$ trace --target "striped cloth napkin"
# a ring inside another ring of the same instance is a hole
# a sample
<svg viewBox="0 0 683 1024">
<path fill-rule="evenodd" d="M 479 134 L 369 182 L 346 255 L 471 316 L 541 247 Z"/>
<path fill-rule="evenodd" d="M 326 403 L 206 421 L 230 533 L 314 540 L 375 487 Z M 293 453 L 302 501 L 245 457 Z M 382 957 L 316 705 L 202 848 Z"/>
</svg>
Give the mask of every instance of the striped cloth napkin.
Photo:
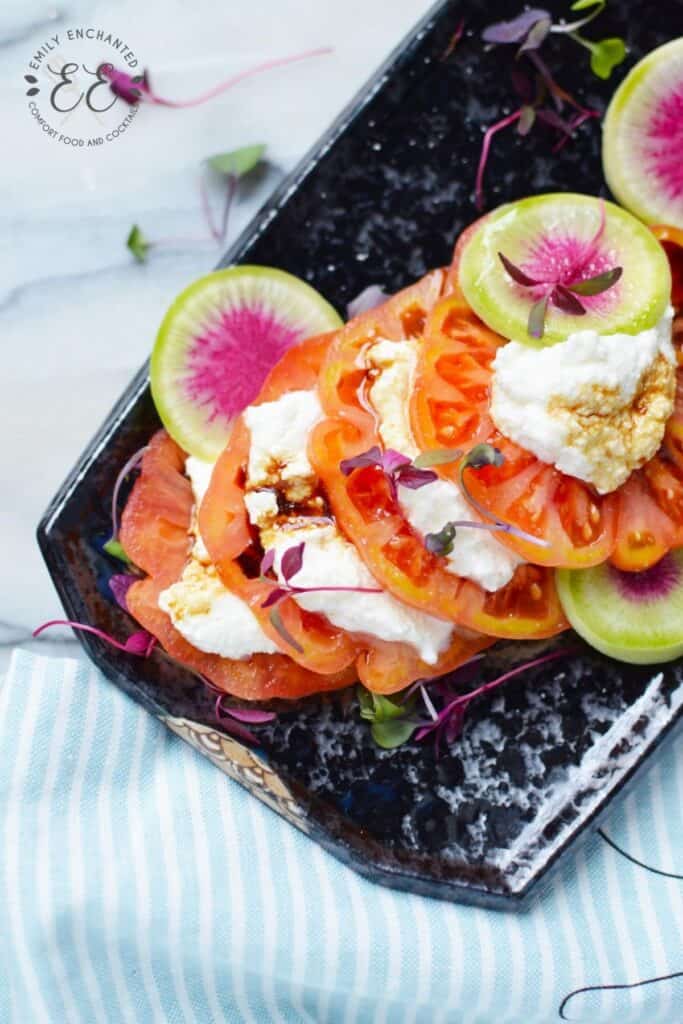
<svg viewBox="0 0 683 1024">
<path fill-rule="evenodd" d="M 560 1020 L 648 1024 L 681 1021 L 683 1001 L 683 761 L 670 743 L 647 776 L 585 847 L 567 859 L 544 897 L 526 914 L 491 912 L 393 892 L 359 878 L 232 782 L 122 694 L 87 663 L 36 657 L 17 652 L 0 690 L 0 824 L 3 834 L 0 859 L 0 1021 L 4 1024 L 218 1024 L 222 1022 L 416 1022 L 464 1024 L 545 1024 Z"/>
</svg>

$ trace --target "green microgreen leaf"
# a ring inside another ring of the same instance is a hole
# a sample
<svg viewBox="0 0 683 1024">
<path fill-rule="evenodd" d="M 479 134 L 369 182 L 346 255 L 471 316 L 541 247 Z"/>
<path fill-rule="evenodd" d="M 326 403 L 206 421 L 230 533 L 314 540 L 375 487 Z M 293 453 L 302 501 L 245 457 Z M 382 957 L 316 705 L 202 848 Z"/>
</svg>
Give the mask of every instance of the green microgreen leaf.
<svg viewBox="0 0 683 1024">
<path fill-rule="evenodd" d="M 126 245 L 138 263 L 145 263 L 151 244 L 144 236 L 138 225 L 133 225 L 126 239 Z"/>
<path fill-rule="evenodd" d="M 461 467 L 461 476 L 463 470 L 467 468 L 479 469 L 491 465 L 498 467 L 502 465 L 505 461 L 504 456 L 500 450 L 491 444 L 485 443 L 480 443 L 472 448 L 468 453 Z"/>
<path fill-rule="evenodd" d="M 443 556 L 450 554 L 453 549 L 453 544 L 456 534 L 456 530 L 452 523 L 448 521 L 440 531 L 432 533 L 427 533 L 424 538 L 424 542 L 426 547 L 431 553 Z"/>
<path fill-rule="evenodd" d="M 593 73 L 598 77 L 604 80 L 609 78 L 613 69 L 624 61 L 626 54 L 626 48 L 623 38 L 613 37 L 594 43 L 590 46 L 591 53 L 590 64 Z"/>
<path fill-rule="evenodd" d="M 387 749 L 392 749 L 407 741 L 419 724 L 413 716 L 416 700 L 412 698 L 404 703 L 398 703 L 382 695 L 376 694 L 359 685 L 357 692 L 361 716 L 365 720 L 371 722 L 371 734 L 378 746 Z"/>
<path fill-rule="evenodd" d="M 519 135 L 526 136 L 530 131 L 536 119 L 536 112 L 533 106 L 529 105 L 524 105 L 521 109 L 521 114 L 517 124 L 517 130 Z"/>
<path fill-rule="evenodd" d="M 207 161 L 210 167 L 217 172 L 238 179 L 251 172 L 261 161 L 266 149 L 265 144 L 255 144 L 212 156 Z"/>
<path fill-rule="evenodd" d="M 605 0 L 575 0 L 570 9 L 574 11 L 586 10 L 593 6 L 598 6 L 605 7 Z"/>
<path fill-rule="evenodd" d="M 116 559 L 129 566 L 133 564 L 131 560 L 127 555 L 119 540 L 113 537 L 104 544 L 103 549 L 108 555 Z"/>
<path fill-rule="evenodd" d="M 396 721 L 378 722 L 372 723 L 371 732 L 373 739 L 378 746 L 384 749 L 395 749 L 410 739 L 414 731 L 417 727 L 417 723 L 407 720 L 394 720 Z"/>
<path fill-rule="evenodd" d="M 535 339 L 541 339 L 544 333 L 546 313 L 550 295 L 546 295 L 532 305 L 529 314 L 527 326 L 528 334 Z"/>
<path fill-rule="evenodd" d="M 456 449 L 441 448 L 439 449 L 432 449 L 422 453 L 413 460 L 413 466 L 417 468 L 429 468 L 433 466 L 451 463 L 458 460 L 463 455 L 462 450 Z"/>
<path fill-rule="evenodd" d="M 614 285 L 620 278 L 623 272 L 623 267 L 617 266 L 596 276 L 572 283 L 566 286 L 567 290 L 580 295 L 589 296 L 600 294 Z"/>
</svg>

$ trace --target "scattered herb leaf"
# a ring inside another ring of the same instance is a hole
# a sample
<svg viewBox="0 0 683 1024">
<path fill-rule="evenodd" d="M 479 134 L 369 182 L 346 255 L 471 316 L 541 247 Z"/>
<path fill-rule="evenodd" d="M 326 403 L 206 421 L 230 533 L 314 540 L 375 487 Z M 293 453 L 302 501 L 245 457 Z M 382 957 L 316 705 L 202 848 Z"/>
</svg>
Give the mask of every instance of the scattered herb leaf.
<svg viewBox="0 0 683 1024">
<path fill-rule="evenodd" d="M 111 557 L 128 565 L 132 565 L 133 564 L 123 548 L 119 540 L 112 537 L 103 545 L 103 550 Z"/>
<path fill-rule="evenodd" d="M 32 635 L 35 639 L 46 629 L 56 626 L 70 627 L 75 630 L 92 634 L 119 650 L 131 654 L 148 657 L 156 644 L 156 638 L 145 630 L 141 630 L 128 637 L 126 641 L 122 643 L 106 632 L 90 625 L 68 620 L 50 620 L 34 630 Z"/>
<path fill-rule="evenodd" d="M 128 612 L 127 599 L 127 593 L 133 583 L 138 582 L 138 577 L 131 574 L 118 573 L 109 578 L 108 584 L 116 602 L 124 611 Z"/>
<path fill-rule="evenodd" d="M 292 635 L 286 627 L 283 621 L 278 607 L 273 607 L 269 614 L 269 619 L 272 625 L 279 634 L 285 641 L 291 647 L 300 654 L 304 654 L 304 649 Z"/>
<path fill-rule="evenodd" d="M 593 277 L 571 283 L 566 286 L 568 290 L 577 294 L 585 296 L 590 296 L 599 294 L 605 291 L 614 285 L 620 278 L 623 272 L 623 268 L 618 266 Z"/>
<path fill-rule="evenodd" d="M 456 449 L 440 448 L 442 449 L 433 449 L 423 452 L 413 460 L 413 466 L 420 468 L 428 468 L 434 466 L 448 464 L 457 461 L 463 454 L 462 450 Z"/>
<path fill-rule="evenodd" d="M 209 166 L 218 173 L 239 178 L 248 174 L 257 167 L 264 157 L 266 147 L 263 143 L 246 146 L 227 152 L 214 155 L 206 159 Z"/>
<path fill-rule="evenodd" d="M 126 246 L 132 254 L 137 262 L 142 263 L 146 261 L 148 252 L 152 245 L 144 236 L 138 225 L 133 225 L 126 239 Z"/>
</svg>

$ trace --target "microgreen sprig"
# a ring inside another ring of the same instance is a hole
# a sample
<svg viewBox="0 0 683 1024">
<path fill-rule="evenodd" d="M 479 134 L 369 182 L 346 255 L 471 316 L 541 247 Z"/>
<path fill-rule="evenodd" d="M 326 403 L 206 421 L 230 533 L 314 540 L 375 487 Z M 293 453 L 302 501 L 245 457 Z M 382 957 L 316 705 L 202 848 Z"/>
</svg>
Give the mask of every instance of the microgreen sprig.
<svg viewBox="0 0 683 1024">
<path fill-rule="evenodd" d="M 284 624 L 278 605 L 285 598 L 301 594 L 327 592 L 348 592 L 372 594 L 378 594 L 383 592 L 381 588 L 346 586 L 326 586 L 306 587 L 293 585 L 290 581 L 299 573 L 303 566 L 305 542 L 301 542 L 286 549 L 280 556 L 279 569 L 284 580 L 271 590 L 261 604 L 262 609 L 270 608 L 269 619 L 272 625 L 287 643 L 300 653 L 303 653 L 303 649 Z M 273 579 L 270 575 L 276 567 L 276 551 L 271 548 L 266 551 L 260 564 L 260 578 L 262 582 L 272 583 Z"/>
<path fill-rule="evenodd" d="M 561 311 L 569 315 L 582 316 L 588 312 L 578 296 L 590 297 L 603 293 L 615 285 L 622 275 L 624 269 L 619 265 L 588 278 L 570 280 L 566 285 L 557 278 L 553 280 L 533 278 L 510 261 L 502 252 L 498 252 L 498 256 L 506 272 L 515 283 L 522 287 L 542 290 L 542 295 L 534 301 L 530 309 L 527 326 L 528 334 L 535 339 L 540 339 L 544 336 L 546 314 L 549 305 L 553 305 Z"/>
<path fill-rule="evenodd" d="M 389 481 L 395 499 L 397 495 L 397 488 L 399 484 L 410 489 L 418 489 L 437 480 L 437 474 L 432 470 L 424 468 L 424 463 L 418 464 L 420 456 L 414 461 L 401 453 L 391 449 L 386 449 L 383 453 L 378 446 L 373 446 L 368 450 L 354 457 L 342 460 L 339 469 L 344 476 L 349 476 L 355 469 L 374 466 L 382 470 Z"/>
<path fill-rule="evenodd" d="M 482 37 L 487 46 L 512 45 L 517 47 L 512 75 L 513 86 L 521 101 L 519 108 L 488 127 L 484 133 L 475 184 L 475 201 L 480 210 L 484 205 L 484 176 L 492 142 L 497 133 L 516 123 L 519 135 L 528 135 L 535 123 L 540 122 L 557 132 L 558 138 L 552 152 L 557 152 L 571 139 L 578 128 L 586 121 L 600 116 L 599 112 L 584 107 L 557 83 L 539 51 L 551 34 L 564 35 L 589 51 L 591 70 L 600 78 L 607 79 L 614 67 L 622 62 L 626 54 L 625 43 L 617 37 L 596 41 L 587 39 L 577 31 L 594 20 L 605 8 L 607 0 L 577 0 L 570 10 L 579 11 L 594 8 L 589 14 L 570 23 L 562 21 L 553 22 L 552 15 L 546 9 L 534 8 L 523 12 L 513 19 L 492 24 L 483 30 Z M 569 119 L 562 116 L 564 105 L 570 106 L 575 112 Z M 531 78 L 521 70 L 522 59 L 532 71 Z M 545 102 L 549 96 L 552 106 Z"/>
<path fill-rule="evenodd" d="M 95 636 L 117 649 L 123 652 L 148 658 L 157 642 L 155 637 L 145 630 L 141 630 L 131 635 L 122 643 L 105 631 L 87 624 L 69 620 L 51 620 L 42 624 L 33 631 L 32 636 L 37 639 L 45 630 L 56 626 L 69 627 L 75 630 L 91 634 Z"/>
<path fill-rule="evenodd" d="M 477 654 L 447 676 L 428 681 L 420 680 L 410 686 L 397 701 L 359 687 L 357 694 L 362 718 L 371 723 L 371 733 L 378 746 L 389 749 L 398 747 L 412 738 L 419 742 L 430 736 L 434 736 L 436 753 L 438 757 L 442 738 L 450 746 L 461 733 L 467 712 L 473 700 L 500 687 L 521 674 L 568 655 L 569 650 L 558 650 L 528 661 L 465 693 L 458 694 L 456 688 L 470 681 L 474 672 L 476 678 L 476 665 L 483 656 Z M 418 693 L 426 713 L 420 715 L 417 708 Z"/>
</svg>

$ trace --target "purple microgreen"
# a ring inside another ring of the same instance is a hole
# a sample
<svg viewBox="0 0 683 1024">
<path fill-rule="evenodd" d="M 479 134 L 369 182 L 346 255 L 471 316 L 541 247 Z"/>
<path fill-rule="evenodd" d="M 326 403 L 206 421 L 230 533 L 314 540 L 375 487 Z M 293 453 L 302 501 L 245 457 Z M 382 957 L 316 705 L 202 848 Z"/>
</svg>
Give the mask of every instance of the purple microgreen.
<svg viewBox="0 0 683 1024">
<path fill-rule="evenodd" d="M 130 230 L 126 240 L 126 246 L 137 262 L 142 263 L 146 262 L 148 251 L 152 247 L 152 243 L 146 239 L 138 225 L 134 224 Z"/>
<path fill-rule="evenodd" d="M 269 621 L 273 627 L 287 644 L 300 654 L 304 654 L 304 649 L 292 635 L 286 627 L 283 621 L 278 607 L 272 607 L 269 616 Z"/>
<path fill-rule="evenodd" d="M 303 558 L 305 546 L 305 542 L 302 542 L 286 549 L 281 558 L 280 567 L 283 576 L 287 583 L 301 570 L 303 563 Z"/>
<path fill-rule="evenodd" d="M 101 629 L 86 624 L 68 620 L 51 620 L 34 629 L 32 636 L 37 639 L 46 629 L 58 626 L 69 627 L 77 631 L 85 632 L 96 636 L 100 639 L 117 649 L 127 653 L 148 657 L 156 643 L 156 639 L 144 629 L 133 634 L 123 643 Z"/>
<path fill-rule="evenodd" d="M 356 468 L 363 468 L 371 466 L 381 466 L 382 458 L 382 452 L 378 446 L 373 446 L 372 448 L 354 457 L 340 461 L 339 469 L 344 476 L 349 476 Z"/>
<path fill-rule="evenodd" d="M 127 565 L 133 565 L 122 546 L 119 540 L 115 539 L 112 536 L 103 546 L 103 551 L 111 557 Z"/>
<path fill-rule="evenodd" d="M 507 44 L 523 42 L 529 33 L 539 21 L 552 20 L 549 12 L 543 9 L 530 9 L 510 20 L 495 23 L 485 28 L 482 34 L 482 38 L 486 43 L 495 44 Z"/>
<path fill-rule="evenodd" d="M 221 727 L 226 733 L 252 745 L 258 746 L 259 742 L 257 737 L 237 720 L 223 704 L 224 694 L 219 694 L 216 699 L 215 704 L 215 716 Z"/>
<path fill-rule="evenodd" d="M 521 117 L 521 108 L 520 108 L 487 128 L 483 135 L 482 146 L 477 171 L 475 183 L 475 200 L 477 208 L 481 210 L 484 206 L 484 197 L 483 184 L 485 171 L 490 151 L 491 144 L 494 137 L 497 133 L 514 123 Z"/>
<path fill-rule="evenodd" d="M 264 554 L 261 560 L 260 567 L 260 576 L 264 579 L 273 568 L 275 561 L 275 549 L 270 547 Z"/>
<path fill-rule="evenodd" d="M 147 450 L 147 446 L 144 446 L 129 457 L 119 472 L 116 478 L 112 494 L 111 509 L 112 533 L 112 540 L 118 540 L 119 525 L 118 514 L 118 504 L 120 491 L 124 481 L 128 474 L 137 468 Z"/>
<path fill-rule="evenodd" d="M 211 100 L 249 77 L 290 64 L 331 53 L 333 48 L 323 47 L 291 56 L 267 61 L 238 73 L 221 82 L 209 90 L 190 99 L 181 101 L 170 100 L 160 96 L 153 90 L 147 70 L 142 76 L 131 76 L 107 64 L 101 66 L 101 73 L 108 79 L 112 92 L 131 105 L 145 102 L 175 109 L 199 106 Z"/>
<path fill-rule="evenodd" d="M 551 29 L 552 21 L 549 16 L 544 18 L 540 18 L 529 30 L 518 51 L 518 56 L 528 51 L 537 50 L 543 43 Z"/>
<path fill-rule="evenodd" d="M 551 303 L 564 313 L 569 315 L 580 316 L 585 315 L 587 311 L 577 297 L 570 291 L 563 286 L 558 284 L 553 289 L 550 295 L 550 299 Z"/>
<path fill-rule="evenodd" d="M 399 469 L 396 475 L 399 484 L 404 487 L 413 490 L 419 489 L 438 480 L 438 476 L 433 470 L 417 468 L 411 465 Z"/>
<path fill-rule="evenodd" d="M 609 270 L 590 278 L 579 281 L 575 281 L 565 286 L 569 291 L 582 296 L 591 296 L 600 294 L 613 286 L 622 277 L 623 269 L 620 265 Z"/>
<path fill-rule="evenodd" d="M 437 743 L 443 733 L 448 743 L 452 743 L 460 733 L 464 722 L 465 715 L 472 700 L 499 687 L 519 675 L 550 662 L 567 656 L 570 652 L 566 650 L 561 650 L 536 658 L 513 669 L 465 694 L 460 695 L 445 703 L 435 719 L 419 727 L 414 738 L 419 741 L 434 733 Z"/>
<path fill-rule="evenodd" d="M 532 80 L 526 72 L 522 70 L 519 64 L 515 63 L 511 71 L 512 86 L 524 104 L 531 104 L 534 97 L 534 88 Z"/>
<path fill-rule="evenodd" d="M 563 137 L 571 137 L 572 131 L 572 121 L 567 121 L 556 111 L 549 108 L 539 108 L 536 112 L 538 119 L 552 128 L 558 131 Z"/>
<path fill-rule="evenodd" d="M 540 340 L 544 334 L 546 313 L 549 301 L 549 294 L 546 294 L 531 306 L 529 313 L 527 325 L 527 330 L 530 337 Z"/>
<path fill-rule="evenodd" d="M 286 597 L 290 595 L 291 591 L 290 588 L 281 587 L 277 587 L 272 589 L 264 600 L 261 605 L 262 608 L 269 608 L 278 603 Z"/>
<path fill-rule="evenodd" d="M 575 131 L 586 121 L 593 118 L 599 119 L 601 116 L 600 111 L 588 109 L 583 109 L 572 118 L 568 124 L 568 131 L 561 136 L 553 148 L 552 153 L 558 153 L 574 135 Z"/>
<path fill-rule="evenodd" d="M 452 449 L 443 448 L 439 449 L 433 449 L 423 452 L 413 460 L 413 466 L 420 469 L 427 468 L 434 466 L 448 464 L 456 461 L 462 457 L 463 452 L 459 449 Z"/>
<path fill-rule="evenodd" d="M 138 582 L 138 577 L 131 574 L 118 573 L 111 576 L 108 582 L 109 587 L 116 602 L 124 611 L 128 612 L 127 599 L 127 593 L 133 583 Z"/>
<path fill-rule="evenodd" d="M 274 720 L 277 716 L 275 712 L 267 711 L 257 708 L 248 708 L 229 706 L 222 704 L 221 711 L 238 721 L 247 724 L 255 725 L 264 724 Z"/>
<path fill-rule="evenodd" d="M 526 105 L 522 107 L 521 114 L 517 124 L 518 135 L 525 136 L 529 133 L 535 122 L 536 116 L 536 111 L 534 107 L 530 105 Z"/>
<path fill-rule="evenodd" d="M 339 468 L 343 475 L 349 476 L 355 469 L 374 466 L 382 470 L 390 482 L 393 493 L 396 497 L 396 487 L 400 484 L 410 489 L 418 489 L 438 479 L 436 474 L 419 466 L 408 457 L 393 449 L 387 449 L 383 454 L 378 446 L 374 446 L 367 451 L 349 459 L 342 460 Z"/>
<path fill-rule="evenodd" d="M 450 39 L 445 49 L 440 58 L 441 61 L 446 61 L 455 50 L 463 35 L 465 26 L 465 20 L 461 19 Z"/>
<path fill-rule="evenodd" d="M 453 548 L 453 543 L 456 533 L 455 526 L 450 521 L 444 525 L 440 531 L 426 534 L 424 538 L 425 547 L 432 553 L 439 556 L 446 556 L 452 552 Z"/>
<path fill-rule="evenodd" d="M 420 683 L 419 689 L 423 702 L 431 719 L 435 721 L 438 717 L 438 714 L 430 697 L 424 683 Z"/>
<path fill-rule="evenodd" d="M 547 540 L 535 536 L 509 523 L 505 522 L 493 514 L 480 502 L 476 499 L 467 486 L 465 475 L 465 469 L 477 470 L 489 466 L 499 467 L 504 464 L 505 459 L 500 450 L 489 444 L 484 443 L 473 447 L 460 465 L 459 481 L 461 490 L 468 503 L 478 512 L 482 519 L 493 525 L 497 531 L 506 533 L 528 543 L 546 548 L 550 546 Z M 471 524 L 455 524 L 471 526 Z"/>
<path fill-rule="evenodd" d="M 391 476 L 411 465 L 411 460 L 403 454 L 393 449 L 389 448 L 384 451 L 379 460 L 379 464 L 386 474 Z"/>
<path fill-rule="evenodd" d="M 512 263 L 500 250 L 497 254 L 507 273 L 516 283 L 526 287 L 537 286 L 540 282 L 532 278 L 519 268 Z"/>
<path fill-rule="evenodd" d="M 361 314 L 376 308 L 381 305 L 390 297 L 381 285 L 371 284 L 364 289 L 352 300 L 347 305 L 347 318 L 350 320 Z"/>
</svg>

